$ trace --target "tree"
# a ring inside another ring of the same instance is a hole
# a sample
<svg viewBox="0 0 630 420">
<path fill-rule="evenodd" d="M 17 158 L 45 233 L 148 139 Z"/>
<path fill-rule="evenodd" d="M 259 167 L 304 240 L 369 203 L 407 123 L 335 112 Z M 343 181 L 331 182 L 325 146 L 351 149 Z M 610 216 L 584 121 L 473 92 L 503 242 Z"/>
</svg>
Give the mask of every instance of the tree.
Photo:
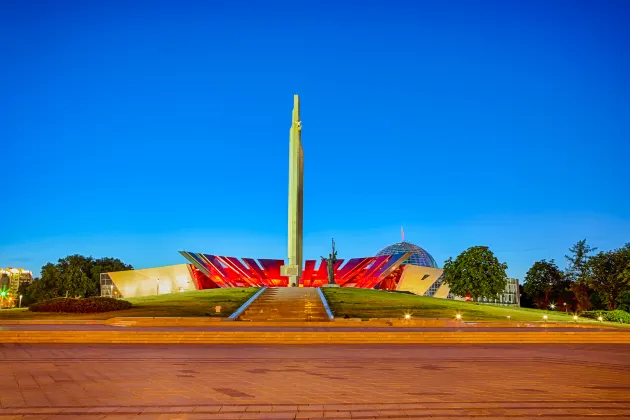
<svg viewBox="0 0 630 420">
<path fill-rule="evenodd" d="M 92 257 L 85 257 L 77 254 L 60 259 L 57 264 L 59 276 L 58 279 L 60 292 L 62 296 L 76 297 L 75 296 L 85 297 L 98 295 L 99 291 L 98 285 L 91 281 L 88 275 L 91 271 L 94 261 Z"/>
<path fill-rule="evenodd" d="M 564 274 L 557 266 L 554 260 L 547 261 L 543 259 L 534 263 L 525 276 L 524 289 L 527 294 L 534 300 L 539 308 L 545 308 L 549 306 L 550 300 L 552 293 L 556 299 L 567 287 L 567 283 Z"/>
<path fill-rule="evenodd" d="M 523 285 L 519 283 L 518 287 L 519 299 L 519 306 L 525 308 L 534 308 L 536 307 L 533 299 L 525 290 Z"/>
<path fill-rule="evenodd" d="M 19 300 L 19 296 L 22 296 L 21 307 L 28 307 L 32 303 L 34 303 L 34 299 L 32 297 L 30 293 L 30 287 L 32 283 L 41 280 L 35 277 L 31 283 L 21 283 L 18 288 L 17 293 L 17 297 Z"/>
<path fill-rule="evenodd" d="M 618 302 L 617 309 L 623 310 L 627 312 L 630 312 L 630 291 L 626 291 L 620 296 Z"/>
<path fill-rule="evenodd" d="M 115 258 L 105 257 L 103 258 L 95 259 L 91 268 L 90 275 L 93 282 L 98 285 L 99 295 L 100 293 L 100 273 L 133 270 L 133 265 L 126 264 L 119 259 Z"/>
<path fill-rule="evenodd" d="M 28 293 L 34 301 L 38 301 L 50 299 L 59 296 L 58 281 L 58 272 L 56 265 L 52 263 L 48 263 L 42 267 L 41 274 L 41 278 L 38 280 L 34 280 L 28 288 Z"/>
<path fill-rule="evenodd" d="M 571 254 L 564 256 L 568 263 L 565 272 L 568 279 L 572 282 L 570 290 L 574 293 L 580 310 L 588 310 L 591 306 L 589 298 L 590 268 L 588 263 L 591 257 L 589 254 L 595 252 L 597 248 L 589 246 L 585 239 L 579 241 L 569 249 Z"/>
<path fill-rule="evenodd" d="M 605 252 L 601 252 L 590 259 L 588 264 L 591 272 L 591 279 L 590 283 L 595 290 L 600 293 L 602 297 L 606 302 L 610 310 L 615 310 L 618 302 L 623 293 L 630 290 L 630 242 L 622 248 Z"/>
<path fill-rule="evenodd" d="M 120 271 L 134 269 L 131 265 L 125 264 L 121 260 L 109 257 L 96 259 L 79 255 L 72 255 L 58 260 L 56 264 L 49 263 L 42 267 L 42 274 L 41 279 L 32 282 L 28 289 L 28 293 L 34 301 L 39 301 L 59 297 L 87 297 L 100 295 L 100 273 L 105 272 Z"/>
<path fill-rule="evenodd" d="M 483 298 L 494 299 L 505 290 L 507 279 L 506 270 L 508 265 L 499 261 L 487 246 L 474 246 L 461 253 L 454 261 L 450 258 L 444 263 L 444 282 L 449 285 L 451 293 L 457 296 L 469 296 L 474 299 Z"/>
</svg>

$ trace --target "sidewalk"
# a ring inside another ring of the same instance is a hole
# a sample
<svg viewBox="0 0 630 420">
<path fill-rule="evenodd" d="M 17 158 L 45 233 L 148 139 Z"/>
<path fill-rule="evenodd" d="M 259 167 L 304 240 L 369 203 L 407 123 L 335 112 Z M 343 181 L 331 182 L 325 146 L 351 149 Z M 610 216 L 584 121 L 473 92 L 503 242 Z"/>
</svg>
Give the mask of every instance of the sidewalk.
<svg viewBox="0 0 630 420">
<path fill-rule="evenodd" d="M 429 346 L 419 345 L 313 346 L 203 345 L 199 346 L 139 345 L 0 345 L 3 372 L 0 376 L 0 419 L 104 419 L 167 420 L 329 418 L 340 419 L 395 418 L 484 419 L 563 419 L 570 420 L 628 418 L 630 414 L 627 373 L 630 366 L 628 346 L 591 345 Z"/>
</svg>

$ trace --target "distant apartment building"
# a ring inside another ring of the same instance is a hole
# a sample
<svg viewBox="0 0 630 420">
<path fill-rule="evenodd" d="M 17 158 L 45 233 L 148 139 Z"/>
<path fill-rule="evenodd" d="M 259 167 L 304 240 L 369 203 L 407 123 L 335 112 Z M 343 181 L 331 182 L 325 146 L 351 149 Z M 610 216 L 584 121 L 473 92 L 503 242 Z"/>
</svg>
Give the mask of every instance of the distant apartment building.
<svg viewBox="0 0 630 420">
<path fill-rule="evenodd" d="M 486 303 L 503 305 L 516 306 L 520 306 L 519 289 L 519 284 L 518 279 L 508 278 L 507 281 L 506 287 L 503 293 L 499 295 L 496 299 L 492 299 L 480 298 L 476 300 L 481 303 Z"/>
<path fill-rule="evenodd" d="M 33 279 L 32 272 L 21 268 L 13 268 L 9 267 L 7 268 L 0 268 L 0 307 L 4 308 L 9 307 L 13 307 L 19 298 L 18 295 L 19 286 L 25 283 L 30 283 Z"/>
</svg>

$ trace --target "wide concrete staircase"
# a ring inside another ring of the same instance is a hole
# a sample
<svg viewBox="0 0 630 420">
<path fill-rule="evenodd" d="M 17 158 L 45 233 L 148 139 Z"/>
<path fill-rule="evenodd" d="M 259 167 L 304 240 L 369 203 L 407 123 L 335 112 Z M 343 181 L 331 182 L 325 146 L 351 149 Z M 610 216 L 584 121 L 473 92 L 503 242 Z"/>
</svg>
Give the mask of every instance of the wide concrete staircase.
<svg viewBox="0 0 630 420">
<path fill-rule="evenodd" d="M 245 321 L 280 321 L 284 322 L 291 321 L 302 322 L 306 321 L 321 322 L 329 321 L 326 311 L 316 288 L 308 288 L 284 287 L 282 288 L 271 288 L 267 289 L 239 316 L 238 320 Z"/>
</svg>

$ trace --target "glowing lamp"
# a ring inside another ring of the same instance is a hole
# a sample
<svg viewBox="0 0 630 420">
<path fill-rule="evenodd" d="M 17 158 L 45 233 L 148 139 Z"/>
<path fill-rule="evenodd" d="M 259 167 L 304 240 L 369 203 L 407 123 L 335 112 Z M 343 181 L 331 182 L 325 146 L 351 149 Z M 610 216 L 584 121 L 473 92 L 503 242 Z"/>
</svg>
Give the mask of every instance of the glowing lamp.
<svg viewBox="0 0 630 420">
<path fill-rule="evenodd" d="M 545 321 L 549 318 L 548 317 L 547 315 L 544 315 L 543 318 Z"/>
<path fill-rule="evenodd" d="M 410 314 L 405 314 L 404 317 L 406 319 L 410 319 L 411 318 Z"/>
<path fill-rule="evenodd" d="M 461 314 L 457 314 L 456 317 L 457 320 L 461 320 L 462 316 Z"/>
<path fill-rule="evenodd" d="M 601 316 L 599 316 L 598 319 L 598 321 L 602 322 L 603 321 L 603 317 Z"/>
</svg>

